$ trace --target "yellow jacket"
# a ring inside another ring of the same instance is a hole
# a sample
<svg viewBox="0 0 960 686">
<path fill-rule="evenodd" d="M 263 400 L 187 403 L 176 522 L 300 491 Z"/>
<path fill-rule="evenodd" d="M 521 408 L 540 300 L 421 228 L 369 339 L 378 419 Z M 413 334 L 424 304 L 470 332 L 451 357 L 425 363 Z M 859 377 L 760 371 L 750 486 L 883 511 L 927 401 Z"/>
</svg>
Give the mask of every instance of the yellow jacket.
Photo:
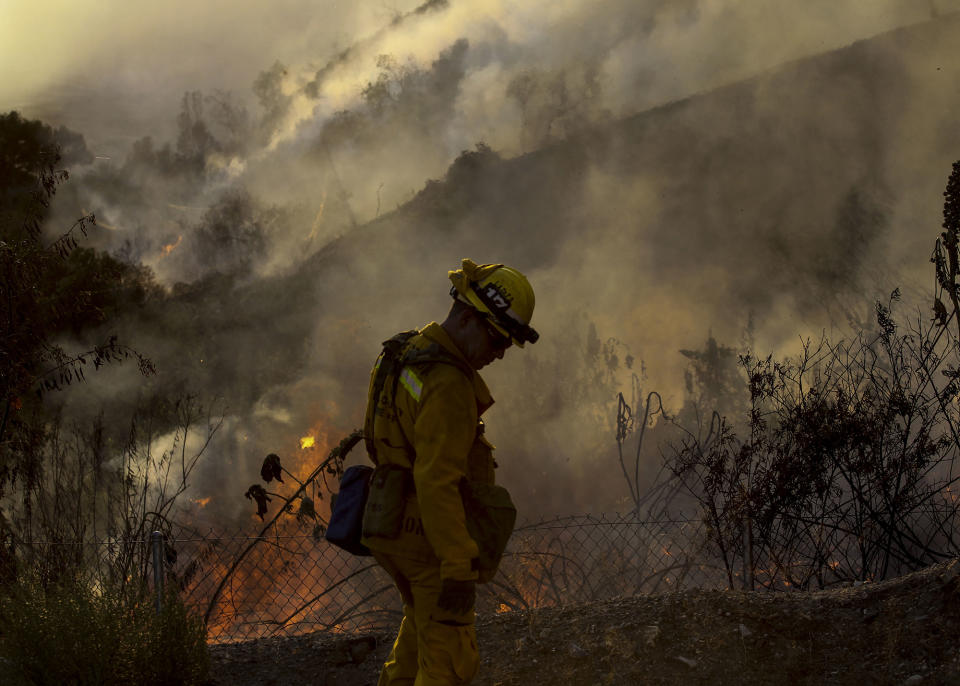
<svg viewBox="0 0 960 686">
<path fill-rule="evenodd" d="M 420 355 L 428 361 L 414 361 L 400 369 L 398 378 L 387 377 L 379 398 L 373 398 L 376 366 L 371 374 L 366 427 L 372 426 L 377 463 L 392 463 L 413 469 L 414 492 L 408 495 L 404 513 L 404 525 L 398 538 L 365 537 L 362 542 L 371 549 L 390 554 L 439 562 L 442 578 L 468 580 L 477 578 L 474 561 L 478 554 L 477 545 L 468 533 L 459 487 L 462 478 L 489 484 L 494 484 L 493 446 L 484 438 L 481 415 L 494 403 L 487 386 L 439 324 L 433 322 L 414 335 L 404 346 L 404 351 L 443 350 L 462 364 L 437 361 L 437 355 Z"/>
</svg>

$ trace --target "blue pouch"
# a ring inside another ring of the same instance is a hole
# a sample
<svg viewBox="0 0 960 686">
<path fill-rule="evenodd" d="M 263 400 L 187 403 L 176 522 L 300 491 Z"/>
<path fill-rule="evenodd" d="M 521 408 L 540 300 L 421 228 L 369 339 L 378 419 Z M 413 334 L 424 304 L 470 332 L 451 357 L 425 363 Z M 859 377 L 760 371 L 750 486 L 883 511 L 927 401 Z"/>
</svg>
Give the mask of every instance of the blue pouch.
<svg viewBox="0 0 960 686">
<path fill-rule="evenodd" d="M 363 515 L 369 492 L 370 478 L 374 470 L 371 466 L 355 465 L 346 469 L 340 481 L 340 492 L 333 496 L 330 521 L 325 535 L 327 541 L 355 555 L 362 556 L 371 556 L 370 550 L 361 543 Z"/>
</svg>

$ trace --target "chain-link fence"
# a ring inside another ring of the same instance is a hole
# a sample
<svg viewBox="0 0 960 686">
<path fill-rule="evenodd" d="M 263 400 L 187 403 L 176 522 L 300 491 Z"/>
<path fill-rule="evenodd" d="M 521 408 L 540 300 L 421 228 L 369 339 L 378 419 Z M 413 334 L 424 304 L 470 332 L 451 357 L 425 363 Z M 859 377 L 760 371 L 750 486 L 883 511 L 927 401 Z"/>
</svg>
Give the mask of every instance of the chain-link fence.
<svg viewBox="0 0 960 686">
<path fill-rule="evenodd" d="M 143 583 L 173 586 L 191 609 L 205 617 L 211 642 L 228 642 L 275 635 L 317 631 L 363 631 L 397 626 L 401 613 L 400 599 L 390 579 L 371 557 L 356 557 L 325 541 L 319 529 L 308 535 L 294 519 L 276 521 L 267 531 L 200 532 L 175 527 L 164 536 L 146 536 L 139 540 L 33 541 L 15 546 L 15 550 L 0 545 L 0 572 L 5 560 L 44 579 L 55 578 L 61 569 L 91 569 L 91 583 Z M 478 589 L 477 612 L 490 613 L 589 602 L 614 596 L 695 587 L 727 587 L 727 576 L 711 552 L 701 521 L 641 521 L 629 516 L 616 515 L 558 517 L 517 527 L 494 580 Z"/>
<path fill-rule="evenodd" d="M 147 537 L 141 541 L 102 540 L 86 544 L 33 541 L 16 555 L 25 569 L 45 565 L 97 568 L 103 574 L 176 586 L 187 605 L 205 618 L 210 642 L 226 642 L 320 630 L 353 632 L 395 627 L 401 615 L 400 598 L 387 574 L 369 557 L 356 557 L 327 542 L 318 532 L 307 534 L 293 520 L 277 522 L 265 533 L 175 530 L 162 539 Z M 477 612 L 492 613 L 591 602 L 610 597 L 693 588 L 726 588 L 741 581 L 739 573 L 729 573 L 708 537 L 708 528 L 699 520 L 644 521 L 626 514 L 560 516 L 517 527 L 494 581 L 479 587 Z"/>
<path fill-rule="evenodd" d="M 101 541 L 91 545 L 34 542 L 25 553 L 37 561 L 77 564 L 79 555 L 109 571 L 177 587 L 186 604 L 205 618 L 210 642 L 227 642 L 321 630 L 351 632 L 397 627 L 401 613 L 400 598 L 387 574 L 369 557 L 356 557 L 328 543 L 318 532 L 306 535 L 293 519 L 276 522 L 266 535 L 175 530 L 160 541 Z M 754 560 L 747 544 L 732 563 L 730 552 L 722 556 L 710 529 L 702 520 L 681 518 L 647 522 L 629 514 L 562 516 L 517 527 L 495 579 L 478 590 L 477 611 L 488 614 L 554 606 L 589 603 L 612 597 L 700 588 L 724 589 L 753 583 L 753 572 L 757 572 L 756 588 L 790 590 L 782 585 L 764 582 L 763 559 L 744 564 L 744 557 Z M 23 553 L 19 561 L 30 564 Z"/>
<path fill-rule="evenodd" d="M 206 617 L 210 640 L 220 642 L 320 630 L 358 631 L 397 626 L 401 612 L 399 597 L 387 575 L 368 557 L 355 557 L 317 537 L 278 528 L 268 537 L 217 534 L 177 536 L 165 541 L 163 560 L 166 583 L 177 583 L 186 602 Z M 727 575 L 717 561 L 711 559 L 703 525 L 697 521 L 643 522 L 624 515 L 581 516 L 550 519 L 517 528 L 495 579 L 479 589 L 478 612 L 489 613 L 588 602 L 615 596 L 694 587 L 725 588 L 728 584 Z"/>
<path fill-rule="evenodd" d="M 258 534 L 175 530 L 162 537 L 154 535 L 137 541 L 103 540 L 85 544 L 34 541 L 14 551 L 2 547 L 0 561 L 16 558 L 18 566 L 44 576 L 44 568 L 95 568 L 117 580 L 142 579 L 152 584 L 174 585 L 187 605 L 205 618 L 210 642 L 227 642 L 316 631 L 358 632 L 396 627 L 401 614 L 400 599 L 389 577 L 371 557 L 356 557 L 328 543 L 317 530 L 307 535 L 294 518 L 278 521 Z M 796 590 L 805 586 L 785 581 L 795 572 L 818 578 L 818 588 L 856 578 L 837 574 L 840 562 L 827 555 L 817 569 L 810 568 L 809 554 L 777 560 L 768 549 L 753 551 L 748 527 L 738 548 L 721 551 L 714 531 L 701 519 L 643 520 L 629 514 L 559 516 L 517 527 L 495 578 L 479 588 L 476 611 L 487 614 L 594 602 L 611 597 L 689 589 L 748 587 L 760 590 Z M 835 546 L 833 552 L 847 563 L 857 559 Z M 904 572 L 891 566 L 890 577 Z"/>
</svg>

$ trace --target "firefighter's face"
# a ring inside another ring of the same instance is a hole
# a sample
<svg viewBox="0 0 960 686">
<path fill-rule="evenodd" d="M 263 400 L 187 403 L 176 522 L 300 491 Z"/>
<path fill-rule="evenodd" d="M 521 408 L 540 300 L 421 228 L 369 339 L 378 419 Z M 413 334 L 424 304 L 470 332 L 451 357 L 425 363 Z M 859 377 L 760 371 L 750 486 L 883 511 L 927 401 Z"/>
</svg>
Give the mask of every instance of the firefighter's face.
<svg viewBox="0 0 960 686">
<path fill-rule="evenodd" d="M 478 370 L 498 359 L 502 359 L 507 348 L 511 347 L 512 341 L 500 333 L 481 313 L 472 312 L 470 319 L 470 335 L 466 336 L 466 342 L 464 354 L 473 367 Z"/>
</svg>

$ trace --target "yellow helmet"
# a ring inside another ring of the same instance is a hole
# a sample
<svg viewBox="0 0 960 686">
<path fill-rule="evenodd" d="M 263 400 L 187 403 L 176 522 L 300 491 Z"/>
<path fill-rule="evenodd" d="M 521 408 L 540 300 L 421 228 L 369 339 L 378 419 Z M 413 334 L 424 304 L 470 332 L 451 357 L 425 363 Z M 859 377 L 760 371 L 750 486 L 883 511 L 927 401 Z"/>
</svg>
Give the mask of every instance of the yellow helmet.
<svg viewBox="0 0 960 686">
<path fill-rule="evenodd" d="M 462 269 L 447 272 L 452 284 L 451 296 L 468 304 L 484 316 L 501 333 L 519 347 L 523 347 L 526 342 L 535 343 L 540 336 L 530 325 L 535 303 L 534 291 L 525 276 L 517 270 L 502 264 L 492 264 L 476 265 L 471 259 L 462 259 Z"/>
</svg>

